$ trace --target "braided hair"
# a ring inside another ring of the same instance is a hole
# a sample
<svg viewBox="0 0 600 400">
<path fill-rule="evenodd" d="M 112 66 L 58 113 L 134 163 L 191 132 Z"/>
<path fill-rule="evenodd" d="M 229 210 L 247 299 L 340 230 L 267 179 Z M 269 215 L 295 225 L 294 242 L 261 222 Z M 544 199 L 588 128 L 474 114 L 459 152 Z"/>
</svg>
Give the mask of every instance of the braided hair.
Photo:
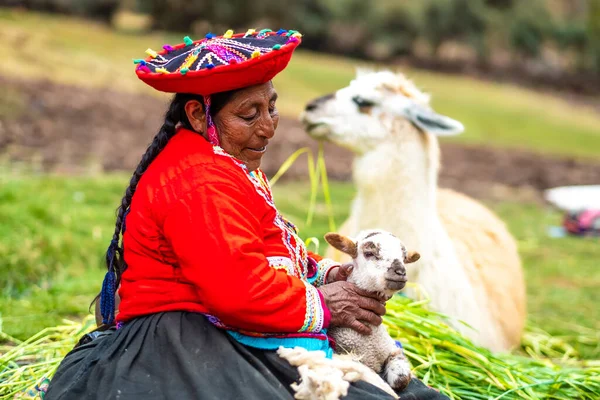
<svg viewBox="0 0 600 400">
<path fill-rule="evenodd" d="M 131 178 L 128 186 L 118 208 L 114 233 L 106 254 L 107 272 L 104 279 L 101 292 L 94 302 L 100 298 L 100 312 L 102 316 L 103 324 L 113 325 L 115 316 L 115 298 L 116 292 L 121 282 L 121 277 L 127 266 L 124 260 L 124 248 L 121 242 L 121 238 L 126 228 L 126 217 L 130 210 L 130 205 L 138 184 L 142 176 L 152 162 L 166 146 L 169 141 L 177 132 L 176 128 L 179 123 L 187 129 L 193 130 L 185 111 L 185 106 L 189 100 L 197 100 L 204 106 L 203 99 L 201 95 L 178 93 L 173 98 L 166 113 L 164 123 L 142 157 Z M 214 117 L 231 98 L 235 91 L 230 91 L 211 95 L 211 113 Z"/>
</svg>

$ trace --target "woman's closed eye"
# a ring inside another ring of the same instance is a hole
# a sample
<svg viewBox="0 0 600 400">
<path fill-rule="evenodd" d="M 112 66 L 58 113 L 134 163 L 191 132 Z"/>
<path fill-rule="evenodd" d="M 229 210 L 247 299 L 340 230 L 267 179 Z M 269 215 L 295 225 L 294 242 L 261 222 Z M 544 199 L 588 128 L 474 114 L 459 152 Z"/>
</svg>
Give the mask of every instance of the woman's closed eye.
<svg viewBox="0 0 600 400">
<path fill-rule="evenodd" d="M 258 110 L 253 110 L 253 112 L 246 114 L 241 114 L 240 117 L 241 118 L 244 120 L 249 122 L 255 119 L 259 114 Z"/>
<path fill-rule="evenodd" d="M 256 119 L 260 114 L 259 110 L 254 110 L 253 113 L 243 114 L 242 113 L 239 117 L 248 122 L 250 122 Z M 274 104 L 269 106 L 269 113 L 272 117 L 278 115 L 278 113 L 277 109 Z"/>
</svg>

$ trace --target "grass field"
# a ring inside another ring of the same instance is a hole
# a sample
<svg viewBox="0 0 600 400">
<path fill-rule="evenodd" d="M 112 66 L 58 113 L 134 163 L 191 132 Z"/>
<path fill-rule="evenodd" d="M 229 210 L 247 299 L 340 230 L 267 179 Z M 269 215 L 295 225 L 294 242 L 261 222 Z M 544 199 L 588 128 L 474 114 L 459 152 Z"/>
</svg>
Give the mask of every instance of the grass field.
<svg viewBox="0 0 600 400">
<path fill-rule="evenodd" d="M 58 325 L 63 318 L 79 318 L 87 313 L 89 303 L 99 290 L 104 272 L 103 255 L 112 233 L 115 210 L 128 180 L 126 175 L 103 175 L 83 177 L 66 177 L 11 173 L 0 169 L 0 328 L 22 340 L 44 327 Z M 600 159 L 600 115 L 583 107 L 514 86 L 482 82 L 473 79 L 406 69 L 407 74 L 432 95 L 436 109 L 464 122 L 468 131 L 452 140 L 531 150 L 544 153 Z M 20 79 L 48 79 L 60 83 L 88 87 L 104 87 L 159 96 L 136 79 L 131 58 L 142 57 L 147 46 L 158 49 L 165 43 L 178 43 L 183 35 L 155 33 L 143 35 L 118 33 L 93 22 L 0 9 L 0 51 L 6 56 L 0 64 L 0 75 Z M 600 251 L 597 241 L 569 238 L 552 240 L 546 236 L 546 226 L 559 223 L 559 214 L 532 204 L 494 203 L 490 205 L 507 224 L 518 241 L 526 272 L 530 321 L 553 334 L 568 336 L 577 333 L 577 326 L 599 330 L 600 274 L 597 263 Z M 358 62 L 299 51 L 288 68 L 275 80 L 280 96 L 280 110 L 288 116 L 296 117 L 308 100 L 347 85 Z M 309 195 L 309 184 L 301 183 L 285 183 L 275 189 L 279 209 L 300 226 L 303 237 L 321 236 L 327 231 L 326 208 L 321 203 L 317 208 L 317 217 L 311 227 L 304 224 Z M 346 216 L 353 193 L 351 184 L 333 183 L 334 215 L 339 225 Z M 0 96 L 0 118 L 14 118 L 23 107 L 17 91 Z M 585 358 L 600 358 L 600 351 L 595 345 L 576 344 Z"/>
<path fill-rule="evenodd" d="M 547 153 L 579 156 L 600 159 L 600 116 L 593 111 L 569 102 L 513 86 L 483 82 L 468 78 L 404 69 L 406 73 L 421 87 L 432 94 L 434 107 L 439 111 L 462 121 L 467 128 L 466 133 L 452 140 L 527 149 Z M 116 90 L 140 92 L 161 96 L 138 81 L 134 73 L 133 58 L 143 57 L 146 47 L 160 49 L 164 43 L 180 43 L 183 35 L 155 33 L 143 35 L 119 33 L 93 22 L 0 9 L 0 52 L 7 55 L 0 64 L 0 74 L 25 79 L 50 79 L 57 82 L 90 87 L 110 87 Z M 295 118 L 309 100 L 347 85 L 352 78 L 357 65 L 368 65 L 361 62 L 298 51 L 290 65 L 275 81 L 280 94 L 279 108 L 285 114 Z"/>
<path fill-rule="evenodd" d="M 62 318 L 74 317 L 79 318 L 87 313 L 89 303 L 99 290 L 104 272 L 102 258 L 110 237 L 114 220 L 114 212 L 128 177 L 123 175 L 103 176 L 83 178 L 12 176 L 5 174 L 0 177 L 0 237 L 0 260 L 7 262 L 0 271 L 0 282 L 7 282 L 0 299 L 4 332 L 23 339 L 44 327 L 59 324 Z M 597 241 L 567 238 L 563 239 L 548 239 L 545 234 L 546 226 L 558 223 L 558 215 L 534 205 L 502 203 L 490 205 L 508 224 L 518 241 L 526 272 L 530 320 L 543 329 L 557 335 L 570 335 L 576 332 L 573 324 L 599 330 L 597 306 L 600 299 L 597 288 L 600 284 L 600 271 L 597 267 L 600 251 Z M 305 183 L 288 183 L 274 188 L 279 207 L 290 219 L 298 223 L 304 237 L 321 237 L 328 230 L 325 206 L 319 205 L 314 223 L 308 228 L 304 223 L 309 196 L 309 185 Z M 352 185 L 334 182 L 331 189 L 335 205 L 335 217 L 338 224 L 345 218 L 353 192 Z M 600 349 L 588 346 L 577 345 L 586 358 L 600 357 Z"/>
</svg>

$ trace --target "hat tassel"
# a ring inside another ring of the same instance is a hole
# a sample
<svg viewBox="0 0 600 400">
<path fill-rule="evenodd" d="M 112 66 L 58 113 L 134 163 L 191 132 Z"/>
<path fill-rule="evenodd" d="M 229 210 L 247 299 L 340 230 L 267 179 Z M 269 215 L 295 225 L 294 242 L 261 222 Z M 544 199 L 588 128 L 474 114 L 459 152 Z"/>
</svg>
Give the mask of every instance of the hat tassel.
<svg viewBox="0 0 600 400">
<path fill-rule="evenodd" d="M 218 135 L 212 119 L 211 112 L 210 113 L 211 100 L 210 96 L 203 96 L 204 103 L 205 107 L 205 112 L 207 124 L 207 136 L 210 142 L 214 146 L 220 146 Z"/>
</svg>

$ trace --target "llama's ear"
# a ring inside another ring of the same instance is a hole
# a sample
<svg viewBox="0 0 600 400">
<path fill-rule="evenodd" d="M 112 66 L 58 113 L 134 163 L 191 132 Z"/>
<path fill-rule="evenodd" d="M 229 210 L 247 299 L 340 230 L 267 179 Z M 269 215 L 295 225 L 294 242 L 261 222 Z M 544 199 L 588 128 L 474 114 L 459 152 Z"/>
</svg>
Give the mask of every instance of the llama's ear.
<svg viewBox="0 0 600 400">
<path fill-rule="evenodd" d="M 419 260 L 420 259 L 420 255 L 418 252 L 414 251 L 409 251 L 405 260 L 405 263 L 413 263 Z"/>
<path fill-rule="evenodd" d="M 356 258 L 358 255 L 357 245 L 354 241 L 347 237 L 336 233 L 327 233 L 325 236 L 325 240 L 334 248 L 343 252 L 349 255 L 353 258 Z"/>
<path fill-rule="evenodd" d="M 446 116 L 436 113 L 432 110 L 411 101 L 406 106 L 403 110 L 403 115 L 419 128 L 424 131 L 439 136 L 450 136 L 459 134 L 464 131 L 464 127 L 462 123 Z"/>
</svg>

